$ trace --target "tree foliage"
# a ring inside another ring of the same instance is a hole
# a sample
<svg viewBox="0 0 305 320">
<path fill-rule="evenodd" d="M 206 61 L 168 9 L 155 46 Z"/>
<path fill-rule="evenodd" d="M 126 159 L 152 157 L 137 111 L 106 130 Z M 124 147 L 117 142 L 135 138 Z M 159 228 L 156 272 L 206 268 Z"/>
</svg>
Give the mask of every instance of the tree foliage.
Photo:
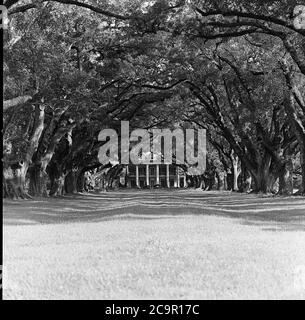
<svg viewBox="0 0 305 320">
<path fill-rule="evenodd" d="M 184 127 L 207 128 L 209 138 L 208 169 L 203 177 L 193 178 L 193 185 L 234 189 L 291 194 L 293 190 L 293 179 L 299 182 L 301 175 L 300 192 L 305 193 L 305 29 L 302 25 L 303 10 L 302 1 L 247 1 L 243 0 L 213 1 L 167 1 L 163 0 L 149 1 L 136 0 L 120 1 L 24 1 L 6 0 L 9 15 L 9 27 L 5 34 L 4 53 L 4 160 L 5 196 L 53 195 L 83 190 L 86 172 L 93 170 L 109 170 L 98 163 L 97 154 L 100 144 L 97 140 L 98 132 L 105 127 L 119 128 L 121 120 L 129 120 L 132 128 L 174 127 L 178 125 Z M 119 176 L 121 168 L 110 169 L 106 178 Z"/>
</svg>

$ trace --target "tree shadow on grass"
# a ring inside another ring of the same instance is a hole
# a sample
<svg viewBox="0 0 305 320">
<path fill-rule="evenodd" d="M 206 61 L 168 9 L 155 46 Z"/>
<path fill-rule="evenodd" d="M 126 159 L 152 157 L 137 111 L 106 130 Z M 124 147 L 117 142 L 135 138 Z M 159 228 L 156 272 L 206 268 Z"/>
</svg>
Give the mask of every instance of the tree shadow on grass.
<svg viewBox="0 0 305 320">
<path fill-rule="evenodd" d="M 187 190 L 167 191 L 160 190 L 156 191 L 144 191 L 123 191 L 115 192 L 79 194 L 55 198 L 45 198 L 32 200 L 4 201 L 4 225 L 51 224 L 78 222 L 91 222 L 115 220 L 121 219 L 128 220 L 135 219 L 139 220 L 164 219 L 195 215 L 208 215 L 232 218 L 240 224 L 258 226 L 268 231 L 305 231 L 305 199 L 298 197 L 287 197 L 269 198 L 252 195 L 224 192 L 200 192 Z"/>
</svg>

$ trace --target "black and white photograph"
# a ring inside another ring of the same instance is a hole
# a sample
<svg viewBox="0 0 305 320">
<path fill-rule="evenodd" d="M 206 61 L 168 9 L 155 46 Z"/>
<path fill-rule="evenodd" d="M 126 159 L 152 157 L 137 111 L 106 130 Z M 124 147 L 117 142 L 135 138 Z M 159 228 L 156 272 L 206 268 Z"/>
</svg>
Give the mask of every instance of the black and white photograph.
<svg viewBox="0 0 305 320">
<path fill-rule="evenodd" d="M 0 4 L 3 62 L 2 198 L 3 206 L 2 226 L 1 291 L 3 300 L 102 300 L 108 304 L 100 312 L 100 319 L 148 318 L 176 316 L 182 319 L 188 316 L 203 317 L 204 311 L 199 301 L 216 300 L 305 300 L 305 0 L 6 0 Z M 151 301 L 144 309 L 135 301 Z"/>
</svg>

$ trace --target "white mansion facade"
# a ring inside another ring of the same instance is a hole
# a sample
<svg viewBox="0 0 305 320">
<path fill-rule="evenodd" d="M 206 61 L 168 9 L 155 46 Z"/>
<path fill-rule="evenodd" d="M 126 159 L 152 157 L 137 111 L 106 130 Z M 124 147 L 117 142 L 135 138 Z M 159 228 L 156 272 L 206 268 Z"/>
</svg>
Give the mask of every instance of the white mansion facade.
<svg viewBox="0 0 305 320">
<path fill-rule="evenodd" d="M 132 188 L 142 188 L 147 187 L 151 188 L 157 185 L 166 188 L 172 188 L 170 187 L 179 188 L 187 188 L 187 182 L 186 175 L 183 169 L 178 166 L 170 164 L 143 164 L 139 165 L 127 165 L 127 187 Z"/>
</svg>

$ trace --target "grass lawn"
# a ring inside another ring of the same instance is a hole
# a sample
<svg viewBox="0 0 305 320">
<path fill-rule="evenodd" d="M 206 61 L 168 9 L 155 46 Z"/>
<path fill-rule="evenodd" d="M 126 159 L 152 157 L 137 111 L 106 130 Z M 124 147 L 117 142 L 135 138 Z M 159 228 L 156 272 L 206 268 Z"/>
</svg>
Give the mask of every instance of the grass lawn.
<svg viewBox="0 0 305 320">
<path fill-rule="evenodd" d="M 292 299 L 305 299 L 305 199 L 301 197 L 278 197 L 272 198 L 226 192 L 205 192 L 193 190 L 165 191 L 124 191 L 79 195 L 62 198 L 21 201 L 4 201 L 4 252 L 3 299 Z"/>
</svg>

